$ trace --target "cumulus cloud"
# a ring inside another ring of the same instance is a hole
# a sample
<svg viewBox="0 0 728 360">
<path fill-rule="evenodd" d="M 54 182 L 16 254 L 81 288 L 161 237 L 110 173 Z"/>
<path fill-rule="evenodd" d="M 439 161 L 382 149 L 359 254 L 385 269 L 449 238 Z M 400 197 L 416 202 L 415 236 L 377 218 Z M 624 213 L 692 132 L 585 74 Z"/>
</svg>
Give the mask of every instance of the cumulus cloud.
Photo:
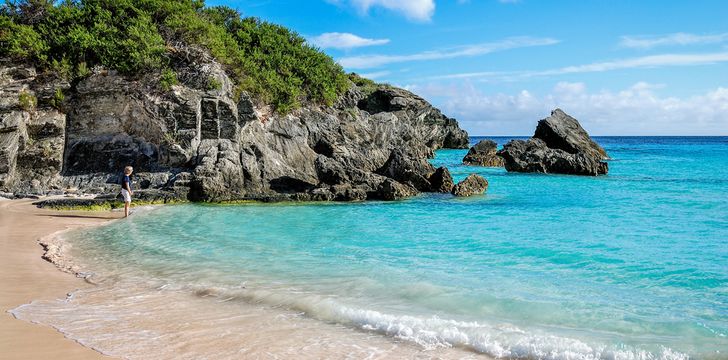
<svg viewBox="0 0 728 360">
<path fill-rule="evenodd" d="M 546 76 L 583 73 L 601 72 L 624 69 L 641 68 L 651 68 L 671 66 L 687 66 L 713 64 L 719 63 L 728 62 L 728 52 L 721 52 L 717 53 L 685 54 L 664 54 L 593 63 L 581 65 L 569 66 L 560 68 L 536 71 L 500 72 L 473 72 L 443 75 L 432 77 L 432 79 L 485 78 L 490 78 L 496 80 L 510 81 L 539 76 Z"/>
<path fill-rule="evenodd" d="M 561 82 L 556 84 L 548 94 L 538 95 L 525 90 L 512 94 L 497 93 L 485 94 L 468 84 L 456 86 L 431 84 L 407 87 L 423 96 L 435 99 L 435 104 L 441 107 L 446 114 L 458 118 L 464 128 L 474 135 L 531 135 L 538 120 L 547 116 L 551 110 L 558 107 L 580 120 L 583 126 L 593 135 L 728 135 L 728 88 L 720 87 L 695 96 L 681 97 L 661 96 L 656 93 L 664 85 L 639 82 L 622 91 L 590 91 L 584 83 Z"/>
<path fill-rule="evenodd" d="M 410 20 L 419 21 L 429 21 L 435 13 L 435 4 L 434 0 L 327 0 L 335 4 L 348 4 L 354 7 L 364 14 L 368 12 L 372 7 L 380 7 L 403 15 Z"/>
<path fill-rule="evenodd" d="M 381 45 L 389 43 L 390 39 L 373 39 L 365 38 L 349 33 L 329 32 L 331 33 L 325 33 L 309 39 L 312 44 L 324 49 L 332 48 L 337 49 L 343 49 L 343 50 L 369 46 Z"/>
<path fill-rule="evenodd" d="M 647 36 L 643 35 L 635 36 L 621 36 L 620 46 L 631 48 L 648 49 L 660 46 L 679 46 L 699 44 L 711 44 L 727 42 L 728 40 L 728 33 L 704 35 L 700 35 L 680 32 L 661 36 Z"/>
<path fill-rule="evenodd" d="M 560 41 L 550 38 L 518 37 L 513 37 L 493 42 L 462 46 L 446 50 L 439 50 L 427 51 L 413 54 L 397 55 L 366 55 L 346 57 L 340 58 L 338 61 L 343 67 L 351 69 L 358 69 L 375 68 L 394 63 L 399 63 L 417 61 L 448 59 L 481 55 L 501 51 L 518 48 L 550 45 L 558 43 Z"/>
</svg>

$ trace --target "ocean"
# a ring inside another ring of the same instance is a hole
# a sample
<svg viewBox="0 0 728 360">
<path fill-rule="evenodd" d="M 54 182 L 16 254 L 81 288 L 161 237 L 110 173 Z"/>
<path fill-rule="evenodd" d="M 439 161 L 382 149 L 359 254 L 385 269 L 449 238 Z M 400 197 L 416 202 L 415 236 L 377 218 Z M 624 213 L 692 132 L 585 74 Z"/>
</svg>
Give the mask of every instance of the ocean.
<svg viewBox="0 0 728 360">
<path fill-rule="evenodd" d="M 132 217 L 97 228 L 76 230 L 63 234 L 66 260 L 99 286 L 73 292 L 67 299 L 34 302 L 11 311 L 16 317 L 53 326 L 69 337 L 108 354 L 130 358 L 468 358 L 491 357 L 513 359 L 728 359 L 728 137 L 595 137 L 611 156 L 609 175 L 597 177 L 508 173 L 504 169 L 466 166 L 460 163 L 467 150 L 439 150 L 431 162 L 448 167 L 457 181 L 474 172 L 483 176 L 490 182 L 486 195 L 460 199 L 447 194 L 426 194 L 396 202 L 209 205 L 191 204 L 138 209 Z M 489 137 L 502 145 L 512 137 Z"/>
</svg>

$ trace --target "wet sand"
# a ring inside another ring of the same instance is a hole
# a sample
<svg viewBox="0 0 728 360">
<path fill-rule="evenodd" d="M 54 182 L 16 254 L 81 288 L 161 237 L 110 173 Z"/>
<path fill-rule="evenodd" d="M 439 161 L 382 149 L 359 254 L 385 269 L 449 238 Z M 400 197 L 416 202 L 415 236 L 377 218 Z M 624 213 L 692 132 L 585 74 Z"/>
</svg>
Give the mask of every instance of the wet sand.
<svg viewBox="0 0 728 360">
<path fill-rule="evenodd" d="M 120 213 L 104 212 L 61 212 L 39 209 L 32 205 L 33 200 L 0 200 L 0 280 L 0 310 L 0 358 L 8 360 L 13 359 L 110 359 L 97 352 L 65 337 L 53 328 L 16 319 L 7 311 L 25 303 L 35 300 L 64 298 L 66 294 L 76 289 L 91 286 L 73 275 L 59 271 L 55 266 L 41 258 L 44 251 L 37 241 L 41 238 L 72 227 L 97 225 L 120 216 Z"/>
</svg>

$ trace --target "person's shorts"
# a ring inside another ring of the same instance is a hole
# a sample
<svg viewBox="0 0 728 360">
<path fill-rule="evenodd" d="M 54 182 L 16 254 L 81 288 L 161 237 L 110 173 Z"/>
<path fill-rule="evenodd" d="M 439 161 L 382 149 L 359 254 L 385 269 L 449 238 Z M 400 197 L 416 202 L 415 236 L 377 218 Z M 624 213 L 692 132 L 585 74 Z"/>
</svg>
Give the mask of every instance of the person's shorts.
<svg viewBox="0 0 728 360">
<path fill-rule="evenodd" d="M 124 200 L 124 202 L 129 203 L 131 202 L 131 196 L 129 192 L 125 189 L 122 189 L 121 192 L 121 194 Z"/>
</svg>

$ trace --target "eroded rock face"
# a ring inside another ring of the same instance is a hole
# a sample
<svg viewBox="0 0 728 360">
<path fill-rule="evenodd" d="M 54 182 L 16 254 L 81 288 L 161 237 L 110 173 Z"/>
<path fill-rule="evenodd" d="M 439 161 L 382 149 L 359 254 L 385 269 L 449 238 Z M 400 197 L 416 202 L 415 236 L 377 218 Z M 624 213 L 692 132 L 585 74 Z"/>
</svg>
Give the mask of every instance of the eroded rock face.
<svg viewBox="0 0 728 360">
<path fill-rule="evenodd" d="M 454 186 L 452 190 L 452 194 L 459 197 L 464 197 L 486 193 L 485 192 L 488 186 L 488 181 L 480 175 L 475 174 L 471 174 L 460 182 Z"/>
<path fill-rule="evenodd" d="M 0 65 L 0 191 L 45 194 L 52 192 L 104 194 L 117 192 L 120 172 L 126 164 L 135 167 L 134 186 L 147 191 L 160 191 L 197 201 L 220 201 L 240 199 L 354 201 L 369 199 L 399 199 L 424 191 L 443 191 L 447 183 L 426 160 L 436 149 L 444 147 L 466 148 L 469 136 L 456 123 L 421 98 L 405 90 L 384 86 L 367 96 L 354 85 L 333 107 L 307 106 L 286 115 L 277 115 L 245 94 L 234 99 L 231 84 L 222 67 L 203 53 L 178 51 L 173 63 L 181 83 L 167 92 L 158 87 L 158 74 L 148 74 L 135 78 L 124 77 L 111 71 L 99 71 L 80 81 L 72 88 L 66 83 L 39 77 L 31 66 Z M 17 103 L 18 91 L 25 89 L 40 96 L 58 87 L 65 89 L 64 113 L 58 111 L 42 100 L 32 112 L 21 109 Z M 208 78 L 217 78 L 222 85 L 221 89 L 207 90 Z"/>
<path fill-rule="evenodd" d="M 391 152 L 390 156 L 383 166 L 377 170 L 377 173 L 393 179 L 401 183 L 409 185 L 417 190 L 426 192 L 431 191 L 432 185 L 429 180 L 430 176 L 435 172 L 435 168 L 425 159 L 422 158 L 409 156 L 399 149 L 396 149 Z"/>
<path fill-rule="evenodd" d="M 594 142 L 580 125 L 577 120 L 569 116 L 559 109 L 555 109 L 551 116 L 540 121 L 533 137 L 527 141 L 521 140 L 513 140 L 506 144 L 498 153 L 504 160 L 506 170 L 517 172 L 533 172 L 596 176 L 606 174 L 608 170 L 608 164 L 602 160 L 609 158 L 603 148 Z"/>
<path fill-rule="evenodd" d="M 49 75 L 38 75 L 32 66 L 10 63 L 0 60 L 0 191 L 11 192 L 24 195 L 53 192 L 62 192 L 61 176 L 66 120 L 65 115 L 50 105 L 56 90 L 65 91 L 71 86 L 65 81 Z M 26 100 L 21 102 L 21 96 Z"/>
<path fill-rule="evenodd" d="M 467 165 L 471 165 L 489 167 L 500 167 L 504 166 L 503 158 L 497 154 L 497 145 L 494 141 L 486 139 L 480 141 L 470 149 L 466 156 L 463 159 L 463 163 Z"/>
</svg>

